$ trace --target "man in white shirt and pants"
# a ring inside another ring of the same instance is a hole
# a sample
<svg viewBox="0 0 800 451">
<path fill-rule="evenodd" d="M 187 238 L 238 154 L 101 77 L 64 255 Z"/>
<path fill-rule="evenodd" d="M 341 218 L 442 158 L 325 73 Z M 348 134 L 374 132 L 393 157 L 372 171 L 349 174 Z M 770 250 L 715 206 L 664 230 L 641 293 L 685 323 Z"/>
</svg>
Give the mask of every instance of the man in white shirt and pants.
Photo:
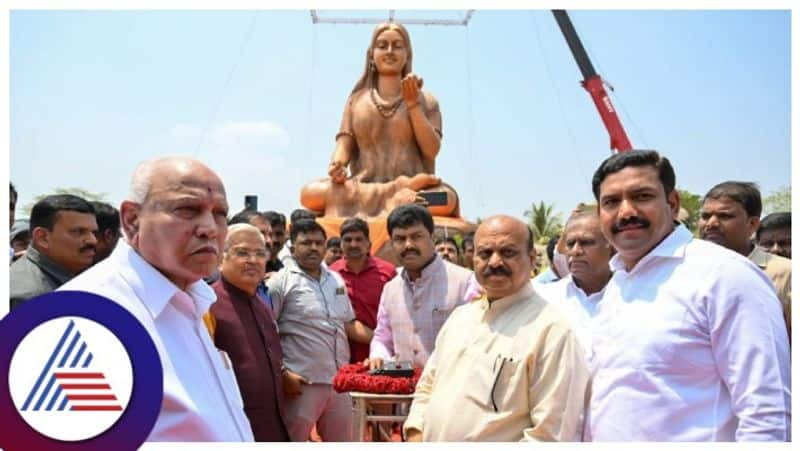
<svg viewBox="0 0 800 451">
<path fill-rule="evenodd" d="M 619 252 L 609 261 L 613 272 L 595 318 L 592 340 L 592 393 L 584 438 L 597 441 L 789 441 L 791 424 L 789 351 L 780 305 L 768 277 L 742 255 L 694 238 L 686 228 L 673 222 L 681 203 L 675 187 L 675 174 L 668 160 L 653 151 L 631 151 L 611 156 L 600 165 L 592 181 L 604 235 Z"/>
<path fill-rule="evenodd" d="M 212 274 L 218 263 L 226 235 L 228 207 L 224 187 L 219 177 L 200 162 L 188 158 L 168 157 L 144 161 L 134 171 L 129 198 L 121 203 L 120 214 L 126 242 L 121 241 L 109 257 L 62 286 L 59 290 L 81 290 L 105 296 L 128 310 L 141 322 L 155 343 L 163 367 L 164 387 L 162 408 L 147 441 L 254 441 L 229 359 L 214 347 L 202 317 L 216 299 L 215 292 L 201 279 Z"/>
</svg>

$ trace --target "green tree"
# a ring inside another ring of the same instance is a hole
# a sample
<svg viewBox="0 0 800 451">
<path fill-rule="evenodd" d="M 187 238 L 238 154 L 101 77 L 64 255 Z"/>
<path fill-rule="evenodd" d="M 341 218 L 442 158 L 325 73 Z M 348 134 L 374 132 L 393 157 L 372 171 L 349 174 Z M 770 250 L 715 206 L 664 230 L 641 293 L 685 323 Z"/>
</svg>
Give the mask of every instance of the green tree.
<svg viewBox="0 0 800 451">
<path fill-rule="evenodd" d="M 702 207 L 702 200 L 701 196 L 682 189 L 678 189 L 682 208 L 686 210 L 688 214 L 688 218 L 684 222 L 687 226 L 688 229 L 694 233 L 697 229 L 697 224 L 699 219 L 700 211 Z"/>
<path fill-rule="evenodd" d="M 36 203 L 48 195 L 63 194 L 69 194 L 77 196 L 89 201 L 94 201 L 107 202 L 106 197 L 108 193 L 96 193 L 77 187 L 70 187 L 66 188 L 55 188 L 52 193 L 37 195 L 32 202 L 25 205 L 22 209 L 26 215 L 30 216 L 30 212 L 35 204 Z"/>
<path fill-rule="evenodd" d="M 791 212 L 791 186 L 783 186 L 772 192 L 769 196 L 764 198 L 763 207 L 764 215 L 777 212 Z"/>
<path fill-rule="evenodd" d="M 541 200 L 537 206 L 535 202 L 531 204 L 531 209 L 525 211 L 524 216 L 530 218 L 529 222 L 529 226 L 533 232 L 535 241 L 541 244 L 547 243 L 550 238 L 560 233 L 562 229 L 561 218 L 561 213 L 554 213 L 554 204 L 545 204 Z"/>
</svg>

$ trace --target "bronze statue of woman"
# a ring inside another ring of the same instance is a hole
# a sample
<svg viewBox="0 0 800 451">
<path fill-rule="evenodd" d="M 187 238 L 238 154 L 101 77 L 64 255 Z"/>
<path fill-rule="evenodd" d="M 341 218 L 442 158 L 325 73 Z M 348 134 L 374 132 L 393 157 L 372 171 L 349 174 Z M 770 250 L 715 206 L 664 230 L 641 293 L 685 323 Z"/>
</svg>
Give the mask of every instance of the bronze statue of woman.
<svg viewBox="0 0 800 451">
<path fill-rule="evenodd" d="M 419 191 L 441 191 L 447 193 L 447 205 L 429 207 L 435 216 L 458 216 L 458 199 L 455 191 L 435 177 L 435 160 L 440 150 L 442 134 L 442 120 L 438 102 L 433 95 L 422 90 L 422 79 L 412 72 L 412 46 L 407 30 L 398 23 L 382 23 L 375 28 L 367 53 L 365 71 L 354 87 L 345 105 L 339 132 L 336 136 L 336 145 L 328 169 L 329 177 L 306 185 L 301 194 L 301 201 L 305 207 L 320 214 L 339 216 L 349 216 L 359 213 L 368 216 L 377 216 L 387 212 L 389 206 L 421 200 L 415 195 Z"/>
</svg>

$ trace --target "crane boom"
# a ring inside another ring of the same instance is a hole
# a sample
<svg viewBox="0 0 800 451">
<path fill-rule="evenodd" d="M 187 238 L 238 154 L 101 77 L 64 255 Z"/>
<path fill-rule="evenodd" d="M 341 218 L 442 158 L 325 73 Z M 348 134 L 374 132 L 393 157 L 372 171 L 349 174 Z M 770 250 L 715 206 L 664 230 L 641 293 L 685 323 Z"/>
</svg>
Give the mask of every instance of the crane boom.
<svg viewBox="0 0 800 451">
<path fill-rule="evenodd" d="M 618 116 L 604 87 L 601 77 L 597 74 L 569 17 L 565 10 L 552 10 L 553 14 L 577 64 L 584 78 L 580 83 L 589 93 L 610 136 L 610 147 L 620 152 L 631 150 L 632 146 Z"/>
</svg>

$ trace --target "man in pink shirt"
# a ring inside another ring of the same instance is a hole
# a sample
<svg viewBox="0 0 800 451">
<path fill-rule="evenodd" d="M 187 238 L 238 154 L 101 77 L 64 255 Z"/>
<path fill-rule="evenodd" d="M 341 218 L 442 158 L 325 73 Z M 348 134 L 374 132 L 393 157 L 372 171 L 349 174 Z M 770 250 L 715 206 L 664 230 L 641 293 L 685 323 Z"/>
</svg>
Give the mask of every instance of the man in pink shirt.
<svg viewBox="0 0 800 451">
<path fill-rule="evenodd" d="M 377 314 L 380 297 L 385 284 L 397 274 L 393 264 L 369 255 L 370 244 L 368 223 L 359 218 L 349 218 L 343 222 L 340 228 L 341 244 L 343 257 L 330 265 L 331 270 L 339 273 L 345 282 L 353 310 L 357 319 L 373 331 L 377 324 Z M 369 355 L 369 345 L 350 340 L 350 363 L 363 362 Z"/>
<path fill-rule="evenodd" d="M 377 315 L 377 324 L 370 345 L 370 358 L 366 363 L 372 368 L 380 367 L 385 360 L 410 361 L 416 367 L 422 368 L 431 354 L 437 334 L 454 308 L 471 300 L 480 290 L 472 272 L 460 266 L 444 261 L 435 251 L 433 236 L 434 225 L 432 217 L 426 208 L 415 204 L 400 206 L 392 211 L 387 220 L 387 224 L 392 246 L 402 265 L 398 275 L 386 284 L 382 293 Z"/>
</svg>

